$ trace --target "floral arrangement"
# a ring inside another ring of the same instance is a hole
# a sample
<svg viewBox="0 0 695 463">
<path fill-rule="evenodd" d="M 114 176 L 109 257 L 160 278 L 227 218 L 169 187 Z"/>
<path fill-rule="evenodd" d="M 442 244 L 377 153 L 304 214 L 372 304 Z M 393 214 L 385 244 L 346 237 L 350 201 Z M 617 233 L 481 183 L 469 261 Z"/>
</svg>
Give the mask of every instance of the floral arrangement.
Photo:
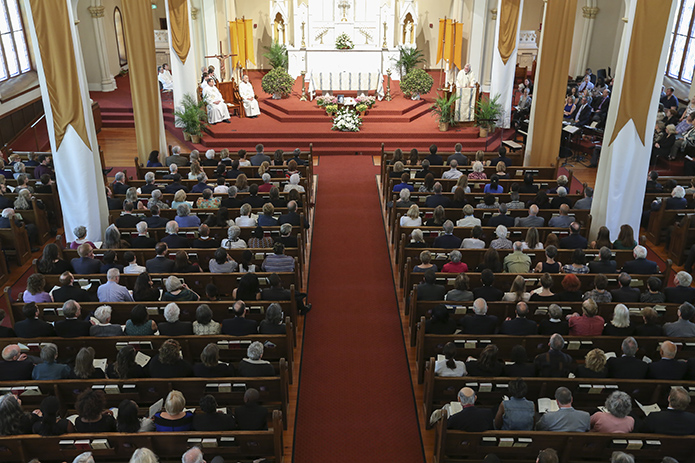
<svg viewBox="0 0 695 463">
<path fill-rule="evenodd" d="M 337 112 L 338 110 L 338 105 L 336 104 L 329 104 L 325 106 L 325 109 L 328 114 L 332 114 Z"/>
<path fill-rule="evenodd" d="M 295 81 L 285 69 L 280 67 L 276 67 L 265 75 L 262 79 L 262 88 L 265 93 L 272 94 L 279 94 L 283 96 L 287 96 L 291 94 L 293 85 L 294 85 Z"/>
<path fill-rule="evenodd" d="M 369 107 L 365 104 L 357 104 L 355 108 L 357 112 L 365 112 L 368 108 Z"/>
<path fill-rule="evenodd" d="M 358 114 L 351 107 L 344 107 L 339 110 L 333 120 L 332 130 L 358 132 L 359 128 L 362 124 L 362 121 Z"/>
<path fill-rule="evenodd" d="M 358 105 L 360 104 L 364 104 L 370 109 L 373 107 L 376 102 L 376 97 L 374 96 L 368 96 L 363 94 L 356 97 L 355 100 Z"/>
<path fill-rule="evenodd" d="M 324 107 L 330 104 L 337 104 L 337 98 L 330 95 L 331 94 L 327 94 L 325 95 L 321 95 L 316 98 L 316 102 L 319 107 Z"/>
<path fill-rule="evenodd" d="M 354 44 L 351 39 L 346 33 L 341 33 L 336 39 L 336 49 L 352 49 L 354 48 Z"/>
<path fill-rule="evenodd" d="M 416 94 L 425 94 L 430 91 L 434 83 L 432 76 L 422 69 L 416 68 L 407 74 L 400 82 L 400 87 L 404 94 L 404 95 L 409 96 Z"/>
</svg>

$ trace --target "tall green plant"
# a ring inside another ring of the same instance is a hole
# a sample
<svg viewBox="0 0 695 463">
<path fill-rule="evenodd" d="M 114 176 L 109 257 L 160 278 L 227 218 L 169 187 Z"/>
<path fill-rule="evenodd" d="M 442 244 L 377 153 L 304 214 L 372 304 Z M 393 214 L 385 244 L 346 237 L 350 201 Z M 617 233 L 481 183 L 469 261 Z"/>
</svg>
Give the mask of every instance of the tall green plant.
<svg viewBox="0 0 695 463">
<path fill-rule="evenodd" d="M 206 104 L 205 99 L 198 101 L 196 97 L 189 93 L 186 93 L 182 98 L 180 105 L 181 109 L 174 112 L 175 117 L 177 117 L 183 125 L 183 131 L 189 134 L 200 136 L 203 130 L 207 125 L 207 115 L 205 109 Z"/>
<path fill-rule="evenodd" d="M 455 103 L 458 98 L 454 92 L 449 96 L 446 94 L 442 94 L 436 98 L 435 103 L 430 107 L 431 111 L 431 115 L 437 117 L 440 124 L 446 124 L 453 125 L 456 123 L 455 116 Z"/>
<path fill-rule="evenodd" d="M 273 69 L 277 68 L 281 68 L 286 70 L 288 67 L 288 54 L 286 46 L 276 41 L 269 46 L 263 47 L 268 51 L 262 55 L 268 60 L 270 65 Z"/>
<path fill-rule="evenodd" d="M 424 53 L 416 48 L 413 48 L 405 46 L 399 46 L 399 58 L 394 62 L 400 71 L 401 79 L 420 64 L 425 63 Z"/>
<path fill-rule="evenodd" d="M 485 96 L 477 103 L 476 116 L 476 126 L 486 128 L 492 132 L 496 127 L 496 123 L 502 114 L 503 109 L 499 100 L 502 96 L 498 93 L 491 98 Z"/>
</svg>

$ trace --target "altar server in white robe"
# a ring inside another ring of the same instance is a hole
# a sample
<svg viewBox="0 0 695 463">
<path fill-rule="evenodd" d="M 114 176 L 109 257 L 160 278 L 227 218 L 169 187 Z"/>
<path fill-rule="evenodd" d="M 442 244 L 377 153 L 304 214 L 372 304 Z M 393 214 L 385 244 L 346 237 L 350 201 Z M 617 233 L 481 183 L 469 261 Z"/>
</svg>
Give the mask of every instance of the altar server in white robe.
<svg viewBox="0 0 695 463">
<path fill-rule="evenodd" d="M 239 85 L 239 92 L 242 99 L 246 116 L 253 118 L 258 117 L 260 114 L 259 104 L 255 98 L 255 93 L 252 85 L 249 81 L 248 75 L 244 75 L 242 81 Z"/>
<path fill-rule="evenodd" d="M 475 106 L 476 88 L 475 90 L 476 79 L 474 74 L 471 70 L 470 64 L 466 64 L 462 70 L 457 74 L 456 83 L 456 95 L 458 98 L 455 103 L 455 117 L 457 121 L 473 121 L 475 118 Z"/>
<path fill-rule="evenodd" d="M 228 108 L 220 92 L 214 84 L 214 81 L 211 77 L 206 80 L 207 86 L 203 88 L 203 97 L 207 104 L 208 123 L 215 124 L 219 122 L 223 122 L 230 123 L 230 117 Z"/>
<path fill-rule="evenodd" d="M 171 74 L 167 69 L 166 64 L 158 68 L 158 79 L 162 86 L 163 91 L 170 92 L 168 91 L 173 91 L 173 78 Z"/>
</svg>

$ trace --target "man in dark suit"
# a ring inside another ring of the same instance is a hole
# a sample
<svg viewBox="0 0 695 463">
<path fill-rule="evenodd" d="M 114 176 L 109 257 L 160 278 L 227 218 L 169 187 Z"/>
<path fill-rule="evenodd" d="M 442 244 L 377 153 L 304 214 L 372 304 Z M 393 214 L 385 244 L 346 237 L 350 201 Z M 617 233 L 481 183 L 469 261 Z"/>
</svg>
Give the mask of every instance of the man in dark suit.
<svg viewBox="0 0 695 463">
<path fill-rule="evenodd" d="M 673 386 L 670 391 L 668 399 L 669 409 L 651 413 L 647 416 L 645 424 L 645 432 L 672 435 L 690 435 L 695 434 L 695 414 L 685 411 L 689 406 L 691 399 L 687 390 L 680 386 Z"/>
<path fill-rule="evenodd" d="M 516 318 L 503 321 L 500 331 L 500 334 L 505 334 L 519 336 L 529 336 L 538 334 L 538 327 L 536 322 L 527 318 L 529 311 L 528 304 L 522 301 L 517 303 L 515 310 L 516 314 Z"/>
<path fill-rule="evenodd" d="M 611 250 L 607 247 L 604 246 L 600 248 L 599 253 L 600 260 L 596 261 L 592 261 L 588 263 L 589 271 L 596 274 L 600 273 L 607 274 L 612 274 L 617 273 L 617 264 L 615 260 L 611 260 L 612 254 Z"/>
<path fill-rule="evenodd" d="M 573 114 L 572 112 L 571 119 L 574 125 L 580 127 L 586 125 L 590 122 L 591 118 L 592 110 L 590 106 L 586 97 L 582 97 L 581 104 L 577 105 Z"/>
<path fill-rule="evenodd" d="M 77 248 L 78 256 L 80 257 L 71 259 L 71 265 L 76 274 L 95 274 L 100 272 L 101 264 L 99 260 L 94 259 L 93 249 L 89 243 L 83 243 Z"/>
<path fill-rule="evenodd" d="M 189 165 L 189 160 L 185 157 L 180 154 L 180 146 L 173 146 L 170 154 L 165 160 L 166 167 L 172 164 L 176 164 L 180 167 Z"/>
<path fill-rule="evenodd" d="M 135 227 L 138 231 L 138 235 L 131 238 L 130 243 L 132 248 L 143 249 L 153 249 L 157 242 L 155 238 L 148 236 L 148 225 L 146 221 L 140 220 Z"/>
<path fill-rule="evenodd" d="M 232 185 L 228 187 L 228 197 L 221 200 L 220 207 L 226 207 L 231 211 L 235 211 L 239 209 L 243 203 L 241 200 L 236 197 L 238 192 L 237 187 Z"/>
<path fill-rule="evenodd" d="M 189 192 L 189 189 L 181 183 L 181 175 L 177 173 L 173 176 L 173 181 L 166 186 L 163 193 L 171 194 L 175 194 L 177 191 L 182 190 L 187 193 Z"/>
<path fill-rule="evenodd" d="M 14 203 L 12 199 L 5 197 L 0 191 L 0 210 L 2 210 L 8 208 L 12 208 L 14 207 Z"/>
<path fill-rule="evenodd" d="M 462 239 L 452 234 L 454 230 L 454 223 L 450 220 L 446 220 L 443 225 L 444 235 L 441 235 L 436 238 L 433 243 L 433 247 L 438 248 L 459 248 L 461 244 Z"/>
<path fill-rule="evenodd" d="M 298 243 L 297 236 L 292 235 L 292 226 L 289 224 L 284 224 L 280 226 L 280 236 L 274 238 L 274 242 L 280 242 L 287 248 L 298 248 Z"/>
<path fill-rule="evenodd" d="M 421 164 L 422 168 L 422 169 L 418 171 L 415 175 L 416 180 L 417 179 L 424 179 L 429 172 L 430 174 L 429 166 L 430 168 L 430 161 L 426 159 L 424 159 Z"/>
<path fill-rule="evenodd" d="M 299 156 L 301 155 L 301 150 L 297 147 L 293 152 L 293 157 L 287 160 L 288 164 L 290 160 L 294 160 L 297 164 L 298 166 L 307 165 L 308 165 L 308 161 L 300 158 Z"/>
<path fill-rule="evenodd" d="M 598 101 L 594 106 L 594 118 L 598 117 L 599 121 L 598 127 L 601 128 L 605 126 L 606 119 L 610 104 L 610 90 L 604 89 L 603 93 L 601 98 L 596 99 L 593 101 Z"/>
<path fill-rule="evenodd" d="M 192 322 L 182 321 L 179 320 L 180 313 L 180 309 L 176 303 L 170 303 L 165 307 L 164 312 L 165 321 L 157 324 L 160 335 L 165 336 L 193 335 Z"/>
<path fill-rule="evenodd" d="M 146 261 L 146 268 L 149 273 L 172 273 L 174 268 L 175 262 L 167 257 L 168 251 L 168 245 L 163 242 L 159 242 L 155 247 L 156 256 L 153 258 Z"/>
<path fill-rule="evenodd" d="M 39 311 L 35 303 L 32 302 L 25 305 L 21 311 L 26 319 L 15 323 L 14 330 L 18 337 L 27 338 L 47 337 L 54 336 L 55 332 L 52 325 L 42 320 L 38 319 Z"/>
<path fill-rule="evenodd" d="M 154 204 L 152 207 L 150 207 L 151 216 L 143 219 L 147 224 L 148 228 L 164 228 L 168 221 L 166 218 L 160 217 L 160 208 Z"/>
<path fill-rule="evenodd" d="M 68 300 L 63 305 L 63 313 L 65 317 L 65 320 L 56 321 L 54 325 L 57 336 L 68 338 L 87 336 L 89 336 L 91 325 L 90 321 L 86 320 L 80 320 L 81 309 L 80 304 L 73 300 Z"/>
<path fill-rule="evenodd" d="M 190 248 L 190 243 L 185 237 L 178 234 L 179 230 L 179 227 L 176 221 L 172 220 L 166 223 L 165 231 L 167 232 L 167 236 L 163 237 L 161 241 L 167 244 L 169 248 L 175 249 L 186 248 Z"/>
<path fill-rule="evenodd" d="M 433 192 L 434 194 L 427 197 L 425 203 L 425 207 L 434 208 L 440 205 L 445 208 L 451 207 L 451 200 L 447 197 L 442 194 L 443 187 L 440 182 L 436 182 L 433 187 Z"/>
<path fill-rule="evenodd" d="M 139 188 L 139 194 L 146 195 L 151 194 L 154 190 L 159 188 L 155 183 L 155 176 L 153 172 L 147 172 L 145 175 L 145 180 L 146 184 Z"/>
<path fill-rule="evenodd" d="M 666 288 L 664 290 L 666 302 L 671 303 L 679 303 L 688 302 L 693 303 L 695 300 L 695 289 L 690 286 L 692 282 L 692 276 L 688 273 L 684 271 L 679 271 L 675 277 L 675 282 L 677 286 Z"/>
<path fill-rule="evenodd" d="M 253 388 L 248 388 L 244 395 L 244 404 L 235 408 L 234 413 L 237 424 L 237 429 L 242 430 L 263 430 L 267 429 L 267 420 L 268 410 L 259 404 L 260 395 L 258 390 Z"/>
<path fill-rule="evenodd" d="M 570 231 L 570 235 L 560 240 L 560 248 L 565 249 L 588 249 L 588 240 L 584 237 L 580 235 L 581 225 L 577 222 L 572 222 L 569 227 Z"/>
<path fill-rule="evenodd" d="M 630 288 L 631 276 L 623 271 L 618 277 L 619 289 L 611 290 L 612 302 L 620 303 L 633 302 L 639 302 L 640 298 L 640 292 L 638 288 Z"/>
<path fill-rule="evenodd" d="M 106 189 L 107 203 L 108 210 L 118 210 L 122 208 L 122 203 L 121 199 L 114 198 L 111 190 L 108 186 L 104 188 Z"/>
<path fill-rule="evenodd" d="M 249 195 L 242 199 L 242 203 L 248 203 L 251 207 L 256 209 L 261 208 L 266 201 L 266 199 L 258 195 L 258 184 L 251 184 L 249 187 Z"/>
<path fill-rule="evenodd" d="M 2 321 L 6 318 L 6 314 L 5 310 L 1 309 L 0 310 L 0 338 L 8 338 L 15 337 L 16 335 L 14 331 L 11 327 L 1 325 Z M 0 378 L 2 377 L 0 374 Z"/>
<path fill-rule="evenodd" d="M 452 160 L 456 160 L 459 166 L 467 166 L 469 163 L 467 156 L 463 155 L 461 151 L 462 151 L 462 147 L 461 143 L 456 143 L 454 148 L 455 152 L 447 158 L 447 164 L 450 165 Z"/>
<path fill-rule="evenodd" d="M 487 315 L 487 304 L 485 300 L 481 298 L 476 298 L 473 303 L 473 308 L 474 314 L 463 317 L 459 321 L 462 327 L 462 331 L 467 334 L 474 334 L 478 335 L 495 334 L 497 330 L 498 318 L 493 315 Z"/>
<path fill-rule="evenodd" d="M 485 269 L 481 274 L 481 280 L 482 286 L 473 289 L 474 298 L 481 298 L 488 302 L 492 302 L 501 301 L 504 295 L 504 291 L 494 287 L 494 273 L 489 269 Z"/>
<path fill-rule="evenodd" d="M 429 148 L 429 150 L 430 154 L 424 160 L 428 160 L 430 165 L 434 166 L 435 165 L 443 165 L 443 161 L 442 157 L 437 154 L 438 149 L 436 145 L 432 144 Z"/>
<path fill-rule="evenodd" d="M 493 414 L 491 409 L 485 408 L 479 408 L 475 406 L 476 396 L 475 391 L 468 387 L 463 387 L 458 394 L 458 399 L 464 409 L 448 417 L 447 424 L 447 429 L 454 430 L 459 430 L 469 432 L 481 432 L 493 429 Z"/>
<path fill-rule="evenodd" d="M 121 216 L 114 222 L 117 228 L 122 229 L 131 229 L 136 227 L 137 223 L 141 221 L 141 218 L 133 215 L 134 206 L 131 201 L 125 201 L 123 207 L 123 212 Z"/>
<path fill-rule="evenodd" d="M 637 341 L 632 337 L 628 337 L 623 340 L 621 347 L 623 354 L 621 357 L 610 358 L 607 362 L 608 375 L 612 378 L 631 379 L 643 379 L 647 377 L 648 368 L 648 364 L 635 357 L 638 347 Z"/>
<path fill-rule="evenodd" d="M 264 146 L 261 144 L 257 144 L 255 148 L 257 153 L 249 159 L 251 165 L 257 167 L 261 165 L 264 161 L 271 162 L 270 157 L 264 154 Z"/>
<path fill-rule="evenodd" d="M 14 380 L 31 380 L 34 366 L 31 360 L 28 359 L 26 354 L 22 354 L 20 347 L 16 344 L 11 344 L 2 349 L 2 356 L 3 360 L 0 364 L 0 377 L 3 381 Z"/>
<path fill-rule="evenodd" d="M 248 313 L 248 309 L 243 301 L 240 300 L 235 302 L 233 309 L 234 317 L 232 318 L 223 320 L 222 325 L 221 334 L 237 336 L 244 336 L 257 333 L 257 321 L 245 318 Z"/>
<path fill-rule="evenodd" d="M 496 166 L 499 162 L 503 162 L 507 168 L 508 167 L 511 166 L 513 162 L 512 159 L 507 156 L 507 149 L 505 145 L 500 145 L 498 152 L 498 158 L 493 159 L 490 164 L 492 166 Z"/>
<path fill-rule="evenodd" d="M 74 277 L 72 273 L 68 272 L 64 272 L 59 279 L 60 288 L 54 290 L 52 294 L 54 302 L 65 302 L 72 300 L 79 302 L 88 302 L 96 300 L 96 293 L 93 297 L 88 291 L 81 289 L 80 285 L 74 283 Z"/>
<path fill-rule="evenodd" d="M 287 214 L 283 214 L 279 217 L 278 221 L 278 225 L 281 225 L 287 223 L 293 226 L 300 226 L 302 223 L 301 219 L 301 215 L 296 212 L 297 206 L 296 201 L 289 201 L 287 205 L 288 210 Z M 305 217 L 303 226 L 309 229 L 309 225 Z"/>
<path fill-rule="evenodd" d="M 176 164 L 171 164 L 169 167 L 169 173 L 164 175 L 162 178 L 168 180 L 173 180 L 174 176 L 178 173 L 178 165 Z"/>
<path fill-rule="evenodd" d="M 499 208 L 499 214 L 494 215 L 488 220 L 487 227 L 496 227 L 502 225 L 508 228 L 513 227 L 515 222 L 515 218 L 510 216 L 507 214 L 508 210 L 506 203 L 500 203 Z"/>
<path fill-rule="evenodd" d="M 209 236 L 210 234 L 210 230 L 207 224 L 201 224 L 198 230 L 199 236 L 193 241 L 192 246 L 194 248 L 199 248 L 210 249 L 217 248 L 221 245 L 219 241 Z"/>
<path fill-rule="evenodd" d="M 434 270 L 428 269 L 424 274 L 423 281 L 417 287 L 417 301 L 439 301 L 443 300 L 446 293 L 446 290 L 444 286 L 436 284 L 436 276 Z"/>
<path fill-rule="evenodd" d="M 640 245 L 637 245 L 633 250 L 633 255 L 636 260 L 628 261 L 624 264 L 622 271 L 631 274 L 656 274 L 661 273 L 657 263 L 646 259 L 647 255 L 647 249 Z"/>
<path fill-rule="evenodd" d="M 115 180 L 112 185 L 112 188 L 114 195 L 125 195 L 129 187 L 125 183 L 125 172 L 117 172 L 115 175 Z"/>
<path fill-rule="evenodd" d="M 290 300 L 291 294 L 290 290 L 283 288 L 281 279 L 276 273 L 272 273 L 268 278 L 268 280 L 270 287 L 262 290 L 261 295 L 261 300 L 274 301 L 286 301 Z"/>
<path fill-rule="evenodd" d="M 561 351 L 565 343 L 564 338 L 559 334 L 556 333 L 551 336 L 548 344 L 549 348 L 549 352 L 538 354 L 534 359 L 534 364 L 536 368 L 537 375 L 541 377 L 567 377 L 571 371 L 573 361 L 572 357 Z"/>
<path fill-rule="evenodd" d="M 648 367 L 648 378 L 652 379 L 671 380 L 682 380 L 685 376 L 687 372 L 688 364 L 675 359 L 677 352 L 677 347 L 672 341 L 664 341 L 661 345 L 660 350 L 661 360 L 650 363 Z"/>
</svg>

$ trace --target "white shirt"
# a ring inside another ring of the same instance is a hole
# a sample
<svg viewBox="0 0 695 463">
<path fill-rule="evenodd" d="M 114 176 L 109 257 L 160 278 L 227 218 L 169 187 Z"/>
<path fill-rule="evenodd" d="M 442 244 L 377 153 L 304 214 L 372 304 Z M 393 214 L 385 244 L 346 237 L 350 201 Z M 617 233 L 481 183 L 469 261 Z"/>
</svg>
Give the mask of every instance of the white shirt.
<svg viewBox="0 0 695 463">
<path fill-rule="evenodd" d="M 435 375 L 443 377 L 458 377 L 465 376 L 467 372 L 464 362 L 458 360 L 454 360 L 456 365 L 455 369 L 450 369 L 446 364 L 446 360 L 437 360 L 435 364 Z"/>
<path fill-rule="evenodd" d="M 445 179 L 457 179 L 463 175 L 462 171 L 457 170 L 453 170 L 451 169 L 444 172 L 443 171 L 442 178 Z"/>
<path fill-rule="evenodd" d="M 256 219 L 252 217 L 246 216 L 240 216 L 235 219 L 235 224 L 240 227 L 253 227 L 257 225 Z"/>
<path fill-rule="evenodd" d="M 146 267 L 140 266 L 135 263 L 132 263 L 125 267 L 124 268 L 123 273 L 126 274 L 138 274 L 142 273 L 146 271 Z"/>
<path fill-rule="evenodd" d="M 419 216 L 417 219 L 411 219 L 409 216 L 405 215 L 400 218 L 400 226 L 405 227 L 417 226 L 421 226 L 422 222 L 422 220 Z"/>
<path fill-rule="evenodd" d="M 219 185 L 215 187 L 214 192 L 215 193 L 229 194 L 228 193 L 228 187 L 224 185 Z"/>
<path fill-rule="evenodd" d="M 486 243 L 483 241 L 476 238 L 466 238 L 462 240 L 461 248 L 466 249 L 483 249 L 486 247 Z"/>
<path fill-rule="evenodd" d="M 470 227 L 481 226 L 481 221 L 480 219 L 473 216 L 469 216 L 458 220 L 456 224 L 457 227 Z"/>
<path fill-rule="evenodd" d="M 477 81 L 473 72 L 471 70 L 467 73 L 462 69 L 457 75 L 456 80 L 456 84 L 457 88 L 473 87 Z"/>
<path fill-rule="evenodd" d="M 235 241 L 231 241 L 228 239 L 223 239 L 220 246 L 226 249 L 234 249 L 247 248 L 247 244 L 244 240 L 240 239 L 238 239 Z"/>
</svg>

